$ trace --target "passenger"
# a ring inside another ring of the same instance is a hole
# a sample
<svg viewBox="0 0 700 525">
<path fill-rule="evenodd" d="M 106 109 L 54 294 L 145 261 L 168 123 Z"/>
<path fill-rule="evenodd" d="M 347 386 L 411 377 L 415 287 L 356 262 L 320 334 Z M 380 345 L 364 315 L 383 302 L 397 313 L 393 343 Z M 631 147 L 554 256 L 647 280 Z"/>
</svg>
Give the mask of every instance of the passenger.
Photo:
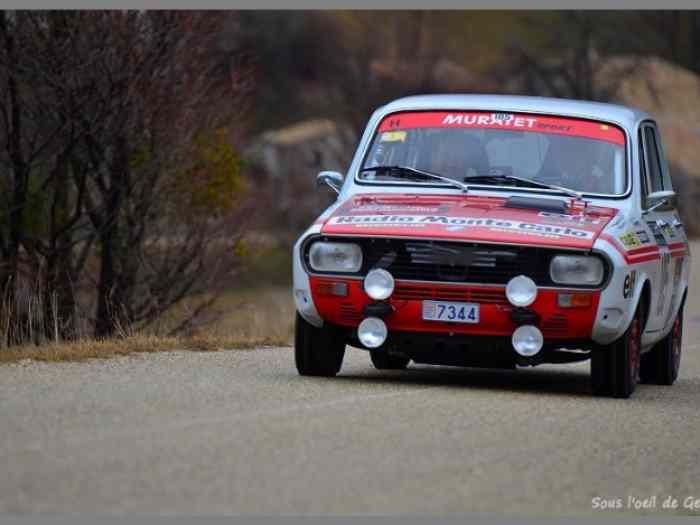
<svg viewBox="0 0 700 525">
<path fill-rule="evenodd" d="M 432 161 L 428 171 L 461 181 L 467 177 L 477 175 L 487 175 L 489 170 L 489 163 L 486 151 L 478 138 L 467 135 L 463 131 L 453 130 L 442 130 L 435 139 L 435 146 L 432 153 Z"/>
</svg>

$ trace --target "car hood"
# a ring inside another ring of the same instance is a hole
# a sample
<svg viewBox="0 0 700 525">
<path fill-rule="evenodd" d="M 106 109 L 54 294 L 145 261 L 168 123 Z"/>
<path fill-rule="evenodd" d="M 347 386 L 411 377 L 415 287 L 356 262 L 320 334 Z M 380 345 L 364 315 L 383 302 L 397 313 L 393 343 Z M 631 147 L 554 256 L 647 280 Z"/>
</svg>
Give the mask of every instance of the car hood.
<svg viewBox="0 0 700 525">
<path fill-rule="evenodd" d="M 548 202 L 565 202 L 566 206 L 564 213 L 547 210 L 544 199 L 522 198 L 516 207 L 507 198 L 480 196 L 387 194 L 365 194 L 348 198 L 322 221 L 321 231 L 323 235 L 379 236 L 419 238 L 560 247 L 576 249 L 590 249 L 598 236 L 616 213 L 616 209 L 588 205 L 568 199 L 549 199 Z"/>
</svg>

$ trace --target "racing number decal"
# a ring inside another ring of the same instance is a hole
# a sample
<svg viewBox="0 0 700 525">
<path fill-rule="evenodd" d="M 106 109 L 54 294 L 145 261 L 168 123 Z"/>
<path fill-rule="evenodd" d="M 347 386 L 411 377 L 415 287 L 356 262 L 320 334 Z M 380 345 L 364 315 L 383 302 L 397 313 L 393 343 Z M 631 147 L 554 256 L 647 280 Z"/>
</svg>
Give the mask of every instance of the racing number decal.
<svg viewBox="0 0 700 525">
<path fill-rule="evenodd" d="M 670 278 L 670 274 L 669 269 L 671 257 L 669 252 L 666 252 L 661 255 L 661 265 L 660 286 L 659 301 L 657 305 L 657 315 L 662 315 L 666 297 L 667 290 Z"/>
<path fill-rule="evenodd" d="M 674 312 L 673 307 L 676 301 L 678 292 L 680 291 L 679 283 L 681 278 L 682 270 L 683 258 L 677 258 L 675 262 L 673 274 L 672 288 L 671 297 L 671 302 L 665 321 L 664 326 L 668 326 L 671 321 Z"/>
<path fill-rule="evenodd" d="M 632 292 L 633 292 L 636 281 L 636 277 L 637 273 L 636 270 L 632 270 L 625 278 L 623 288 L 623 296 L 625 299 L 629 297 Z"/>
<path fill-rule="evenodd" d="M 513 119 L 514 117 L 515 116 L 509 113 L 493 113 L 491 116 L 492 120 L 497 121 L 509 121 Z"/>
</svg>

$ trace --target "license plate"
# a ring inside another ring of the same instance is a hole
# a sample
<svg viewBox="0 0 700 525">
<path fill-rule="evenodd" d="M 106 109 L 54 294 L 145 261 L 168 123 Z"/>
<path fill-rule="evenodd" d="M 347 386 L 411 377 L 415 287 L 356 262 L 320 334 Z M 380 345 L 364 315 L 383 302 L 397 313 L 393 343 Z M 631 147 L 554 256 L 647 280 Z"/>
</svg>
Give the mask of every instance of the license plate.
<svg viewBox="0 0 700 525">
<path fill-rule="evenodd" d="M 462 323 L 479 323 L 479 304 L 474 303 L 435 301 L 423 301 L 422 313 L 424 320 L 440 321 Z"/>
</svg>

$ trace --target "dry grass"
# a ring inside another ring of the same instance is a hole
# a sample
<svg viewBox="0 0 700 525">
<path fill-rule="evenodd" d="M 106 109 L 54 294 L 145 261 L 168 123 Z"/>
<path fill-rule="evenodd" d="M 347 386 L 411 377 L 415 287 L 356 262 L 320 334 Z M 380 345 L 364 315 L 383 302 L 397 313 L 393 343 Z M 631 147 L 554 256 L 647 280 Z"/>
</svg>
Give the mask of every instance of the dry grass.
<svg viewBox="0 0 700 525">
<path fill-rule="evenodd" d="M 221 316 L 206 327 L 207 334 L 224 337 L 236 337 L 244 339 L 268 338 L 292 341 L 293 333 L 293 328 L 295 309 L 290 286 L 280 287 L 254 288 L 224 295 L 217 303 L 216 307 L 220 312 Z"/>
<path fill-rule="evenodd" d="M 192 327 L 188 329 L 188 335 L 201 335 L 240 340 L 274 339 L 291 341 L 293 334 L 293 326 L 295 309 L 290 286 L 268 286 L 264 287 L 252 287 L 223 293 L 205 313 L 197 317 Z M 201 301 L 201 297 L 196 297 L 185 301 L 144 331 L 150 335 L 161 335 L 171 333 L 173 328 L 180 325 L 183 318 L 187 318 Z"/>
<path fill-rule="evenodd" d="M 281 286 L 232 292 L 225 295 L 216 304 L 216 315 L 190 335 L 179 337 L 164 336 L 170 324 L 177 324 L 177 319 L 166 320 L 152 330 L 123 337 L 103 340 L 87 339 L 0 349 L 0 364 L 16 362 L 27 359 L 52 362 L 71 361 L 81 361 L 94 358 L 105 358 L 132 354 L 182 350 L 189 351 L 216 351 L 238 349 L 248 349 L 261 346 L 283 346 L 290 345 L 293 335 L 294 306 L 289 286 Z"/>
<path fill-rule="evenodd" d="M 51 362 L 82 361 L 95 358 L 104 358 L 128 355 L 138 353 L 147 353 L 169 351 L 196 351 L 207 352 L 227 350 L 252 348 L 262 346 L 278 346 L 288 344 L 287 340 L 271 338 L 248 339 L 236 337 L 198 336 L 184 338 L 147 335 L 135 335 L 127 337 L 102 340 L 87 339 L 69 342 L 52 343 L 40 346 L 26 346 L 8 349 L 0 350 L 0 364 L 18 362 L 26 359 Z"/>
</svg>

